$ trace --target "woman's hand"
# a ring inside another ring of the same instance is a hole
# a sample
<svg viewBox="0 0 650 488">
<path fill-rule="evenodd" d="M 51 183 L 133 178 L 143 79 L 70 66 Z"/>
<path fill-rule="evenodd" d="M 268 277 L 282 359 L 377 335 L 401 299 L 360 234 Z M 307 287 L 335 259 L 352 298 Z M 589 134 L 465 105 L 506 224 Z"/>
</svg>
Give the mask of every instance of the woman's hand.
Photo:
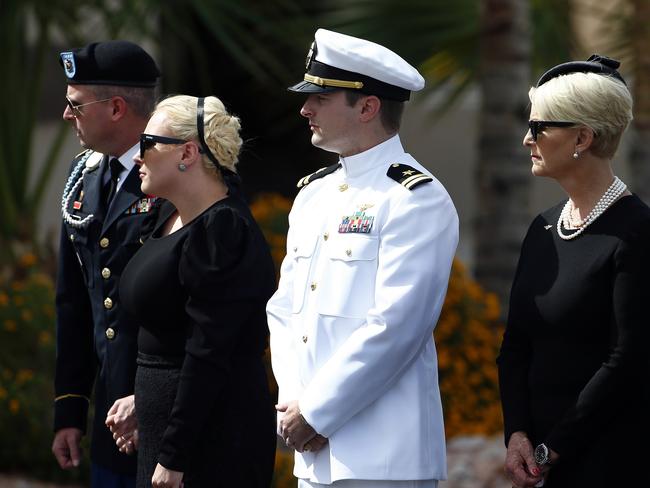
<svg viewBox="0 0 650 488">
<path fill-rule="evenodd" d="M 119 451 L 125 454 L 129 455 L 134 453 L 138 448 L 138 442 L 139 438 L 137 429 L 132 432 L 133 433 L 128 433 L 121 436 L 116 439 L 116 444 Z"/>
<path fill-rule="evenodd" d="M 533 487 L 543 479 L 541 470 L 537 465 L 534 459 L 534 453 L 532 444 L 524 432 L 519 431 L 512 434 L 509 440 L 506 456 L 504 469 L 506 474 L 513 484 L 515 488 L 524 488 Z"/>
<path fill-rule="evenodd" d="M 549 462 L 545 465 L 540 467 L 541 475 L 543 479 L 543 483 L 539 483 L 534 486 L 541 488 L 544 484 L 552 467 L 556 464 L 559 459 L 559 454 L 549 448 Z"/>
<path fill-rule="evenodd" d="M 105 423 L 113 435 L 114 439 L 116 440 L 120 437 L 133 432 L 137 427 L 137 421 L 135 411 L 134 394 L 126 397 L 116 400 L 108 412 Z"/>
<path fill-rule="evenodd" d="M 152 488 L 178 488 L 183 486 L 182 480 L 183 476 L 183 472 L 174 471 L 166 468 L 159 464 L 157 464 L 152 479 Z"/>
</svg>

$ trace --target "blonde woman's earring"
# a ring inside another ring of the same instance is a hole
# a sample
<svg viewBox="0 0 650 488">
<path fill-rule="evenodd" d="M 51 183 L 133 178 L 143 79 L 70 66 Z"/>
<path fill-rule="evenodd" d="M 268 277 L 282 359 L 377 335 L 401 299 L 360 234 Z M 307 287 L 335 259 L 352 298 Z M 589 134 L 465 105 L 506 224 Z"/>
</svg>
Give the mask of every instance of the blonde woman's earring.
<svg viewBox="0 0 650 488">
<path fill-rule="evenodd" d="M 185 172 L 187 168 L 187 166 L 185 164 L 181 163 L 179 164 L 178 165 L 178 170 L 181 172 Z M 575 158 L 575 155 L 574 156 Z"/>
</svg>

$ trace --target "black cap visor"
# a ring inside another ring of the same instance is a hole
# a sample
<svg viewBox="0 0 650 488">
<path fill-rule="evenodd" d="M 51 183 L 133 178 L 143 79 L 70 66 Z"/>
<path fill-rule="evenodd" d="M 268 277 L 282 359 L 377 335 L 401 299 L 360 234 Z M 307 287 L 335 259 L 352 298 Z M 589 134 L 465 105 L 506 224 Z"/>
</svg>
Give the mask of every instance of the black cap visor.
<svg viewBox="0 0 650 488">
<path fill-rule="evenodd" d="M 327 93 L 335 91 L 341 88 L 322 86 L 306 81 L 302 81 L 286 89 L 289 91 L 300 93 L 309 93 L 307 94 L 316 93 Z"/>
<path fill-rule="evenodd" d="M 288 88 L 289 91 L 308 93 L 326 93 L 341 89 L 349 89 L 369 95 L 375 95 L 381 97 L 398 101 L 405 101 L 409 99 L 410 95 L 410 91 L 406 89 L 389 84 L 365 75 L 344 70 L 313 60 L 310 65 L 304 78 L 313 78 L 314 81 L 321 80 L 322 84 L 313 83 L 310 81 L 302 81 Z"/>
</svg>

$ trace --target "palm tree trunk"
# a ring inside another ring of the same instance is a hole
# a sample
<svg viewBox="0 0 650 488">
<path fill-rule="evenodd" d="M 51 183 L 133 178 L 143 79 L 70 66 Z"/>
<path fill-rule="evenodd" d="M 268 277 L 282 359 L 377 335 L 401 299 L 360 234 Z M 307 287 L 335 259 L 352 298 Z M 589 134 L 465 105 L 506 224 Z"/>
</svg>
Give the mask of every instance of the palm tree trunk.
<svg viewBox="0 0 650 488">
<path fill-rule="evenodd" d="M 521 143 L 526 127 L 530 70 L 531 37 L 529 33 L 529 0 L 483 0 L 480 81 L 482 96 L 481 112 L 479 118 L 479 158 L 477 166 L 476 182 L 478 207 L 475 225 L 475 275 L 484 287 L 498 295 L 502 304 L 502 317 L 507 309 L 508 298 L 522 240 L 530 221 L 529 207 L 531 180 L 529 158 Z"/>
<path fill-rule="evenodd" d="M 632 177 L 632 188 L 646 203 L 650 205 L 650 147 L 648 143 L 650 139 L 650 51 L 648 47 L 650 43 L 650 2 L 646 0 L 633 0 L 634 10 L 632 36 L 633 53 L 635 61 L 634 92 L 635 101 L 634 106 L 634 115 L 632 145 L 629 160 Z"/>
</svg>

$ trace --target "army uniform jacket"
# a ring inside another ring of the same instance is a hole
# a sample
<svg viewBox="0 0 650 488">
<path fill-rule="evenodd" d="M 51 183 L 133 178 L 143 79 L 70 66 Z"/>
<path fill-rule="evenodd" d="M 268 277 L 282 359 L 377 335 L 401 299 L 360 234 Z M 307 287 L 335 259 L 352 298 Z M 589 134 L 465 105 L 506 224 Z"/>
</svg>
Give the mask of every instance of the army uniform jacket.
<svg viewBox="0 0 650 488">
<path fill-rule="evenodd" d="M 445 442 L 435 347 L 432 336 L 445 297 L 451 265 L 458 240 L 458 215 L 443 186 L 403 150 L 398 135 L 363 153 L 340 160 L 341 168 L 332 167 L 300 180 L 308 184 L 297 196 L 290 214 L 286 257 L 282 265 L 279 288 L 267 305 L 270 331 L 273 370 L 279 386 L 279 402 L 297 400 L 307 422 L 330 441 L 321 451 L 295 453 L 295 476 L 326 484 L 342 479 L 410 480 L 446 478 Z"/>
<path fill-rule="evenodd" d="M 135 473 L 135 457 L 119 453 L 108 429 L 104 423 L 108 410 L 116 399 L 133 394 L 137 351 L 137 328 L 126 317 L 118 298 L 118 287 L 123 268 L 141 245 L 141 226 L 148 213 L 153 199 L 146 197 L 141 191 L 137 165 L 133 167 L 116 194 L 108 211 L 101 199 L 102 181 L 108 166 L 108 157 L 88 150 L 75 158 L 63 195 L 62 208 L 64 219 L 62 224 L 56 292 L 57 324 L 57 351 L 55 385 L 55 431 L 65 427 L 76 427 L 86 431 L 87 413 L 93 386 L 95 387 L 95 407 L 91 453 L 92 461 L 117 472 Z"/>
</svg>

